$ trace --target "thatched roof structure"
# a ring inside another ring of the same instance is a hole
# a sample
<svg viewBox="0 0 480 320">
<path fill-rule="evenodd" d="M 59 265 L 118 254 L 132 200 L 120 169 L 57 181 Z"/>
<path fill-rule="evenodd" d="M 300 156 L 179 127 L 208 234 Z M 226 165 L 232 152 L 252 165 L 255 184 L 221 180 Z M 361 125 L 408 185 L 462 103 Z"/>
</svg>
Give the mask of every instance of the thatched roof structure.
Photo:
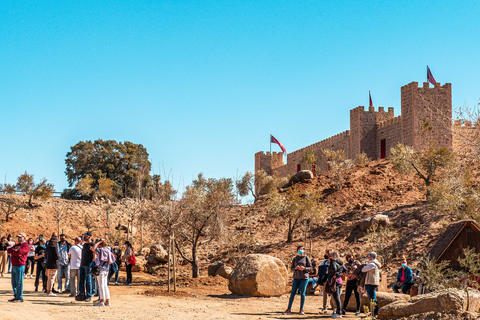
<svg viewBox="0 0 480 320">
<path fill-rule="evenodd" d="M 468 247 L 475 248 L 477 253 L 480 253 L 480 224 L 473 220 L 463 220 L 450 224 L 447 228 L 440 236 L 438 240 L 429 251 L 428 254 L 435 262 L 446 260 L 450 260 L 450 266 L 454 267 L 458 266 L 458 257 L 462 256 L 463 250 Z"/>
</svg>

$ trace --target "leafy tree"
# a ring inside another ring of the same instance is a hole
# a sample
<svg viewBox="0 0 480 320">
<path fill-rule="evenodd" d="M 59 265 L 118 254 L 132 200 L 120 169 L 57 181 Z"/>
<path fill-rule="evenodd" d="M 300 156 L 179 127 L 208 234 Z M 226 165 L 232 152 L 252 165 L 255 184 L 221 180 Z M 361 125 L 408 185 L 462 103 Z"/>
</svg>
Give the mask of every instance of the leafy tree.
<svg viewBox="0 0 480 320">
<path fill-rule="evenodd" d="M 16 189 L 15 185 L 6 183 L 4 184 L 0 184 L 0 192 L 4 194 L 14 194 L 16 193 Z"/>
<path fill-rule="evenodd" d="M 311 170 L 314 175 L 315 175 L 315 170 L 314 166 L 316 162 L 316 157 L 312 149 L 307 149 L 303 158 L 302 157 L 302 162 L 306 163 L 311 165 Z"/>
<path fill-rule="evenodd" d="M 28 204 L 30 207 L 33 206 L 32 201 L 33 199 L 40 198 L 46 200 L 51 197 L 54 190 L 54 185 L 46 182 L 48 181 L 44 177 L 39 183 L 35 183 L 34 176 L 26 172 L 18 177 L 16 187 L 17 191 L 25 193 L 28 197 Z"/>
<path fill-rule="evenodd" d="M 97 229 L 96 223 L 93 218 L 89 215 L 88 214 L 84 214 L 84 222 L 83 220 L 84 226 L 88 229 L 86 230 L 90 232 Z"/>
<path fill-rule="evenodd" d="M 314 223 L 321 220 L 325 211 L 324 205 L 318 202 L 322 196 L 315 191 L 303 191 L 297 188 L 289 188 L 285 193 L 281 194 L 277 192 L 272 194 L 268 206 L 269 214 L 274 218 L 283 220 L 288 223 L 287 243 L 291 243 L 293 240 L 293 235 L 295 230 L 301 223 L 305 223 L 305 238 L 307 233 L 307 228 L 310 223 Z"/>
<path fill-rule="evenodd" d="M 177 249 L 182 257 L 184 259 L 192 265 L 192 277 L 196 279 L 199 275 L 198 248 L 201 244 L 202 239 L 210 240 L 221 237 L 224 233 L 224 227 L 226 212 L 227 208 L 231 207 L 236 201 L 233 189 L 233 183 L 232 179 L 221 178 L 217 180 L 212 178 L 205 179 L 203 174 L 199 174 L 196 180 L 193 181 L 191 186 L 187 187 L 180 201 L 182 220 L 178 230 L 179 237 L 175 239 Z M 187 254 L 182 250 L 183 245 L 188 245 L 191 250 L 191 255 L 187 258 Z"/>
<path fill-rule="evenodd" d="M 351 159 L 347 159 L 345 155 L 345 150 L 336 150 L 336 151 L 328 149 L 321 149 L 324 155 L 329 166 L 329 170 L 332 174 L 336 185 L 339 190 L 343 187 L 344 175 L 344 171 L 349 168 L 353 166 L 353 163 Z"/>
<path fill-rule="evenodd" d="M 430 186 L 439 168 L 446 168 L 454 164 L 455 156 L 454 152 L 449 148 L 445 147 L 437 148 L 432 144 L 425 150 L 415 153 L 412 147 L 399 144 L 396 147 L 391 149 L 391 153 L 390 160 L 393 164 L 393 168 L 400 173 L 408 174 L 413 172 L 425 182 L 427 189 L 427 200 L 430 196 Z"/>
<path fill-rule="evenodd" d="M 264 170 L 259 170 L 254 174 L 250 172 L 246 172 L 244 176 L 238 181 L 236 181 L 236 187 L 239 195 L 242 196 L 252 195 L 256 199 L 260 196 L 273 193 L 288 182 L 288 177 L 280 177 L 275 174 L 271 176 L 267 174 Z"/>
<path fill-rule="evenodd" d="M 168 201 L 173 199 L 173 198 L 177 193 L 177 192 L 173 187 L 170 182 L 171 181 L 165 180 L 162 184 L 160 175 L 153 175 L 152 180 L 150 192 L 150 199 L 159 199 L 164 202 Z"/>
<path fill-rule="evenodd" d="M 121 191 L 122 197 L 134 197 L 138 192 L 138 188 L 142 188 L 147 184 L 150 179 L 149 173 L 151 168 L 151 164 L 148 159 L 148 154 L 146 148 L 141 145 L 126 141 L 122 143 L 112 140 L 97 140 L 93 141 L 81 141 L 71 148 L 70 152 L 66 154 L 66 173 L 70 188 L 89 174 L 94 179 L 98 181 L 102 178 L 106 178 L 114 181 Z M 139 182 L 139 176 L 143 177 Z"/>
<path fill-rule="evenodd" d="M 97 180 L 93 178 L 89 173 L 85 177 L 78 181 L 75 188 L 81 195 L 88 197 L 91 202 L 99 197 L 110 198 L 113 196 L 114 182 L 108 178 L 102 177 Z"/>
</svg>

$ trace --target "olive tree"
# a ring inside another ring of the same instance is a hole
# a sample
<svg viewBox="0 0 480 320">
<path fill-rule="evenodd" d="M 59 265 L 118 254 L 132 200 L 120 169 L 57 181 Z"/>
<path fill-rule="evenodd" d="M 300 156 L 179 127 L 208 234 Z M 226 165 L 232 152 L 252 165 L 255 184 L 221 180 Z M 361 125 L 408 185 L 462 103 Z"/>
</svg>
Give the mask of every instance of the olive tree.
<svg viewBox="0 0 480 320">
<path fill-rule="evenodd" d="M 42 198 L 40 199 L 46 200 L 51 197 L 54 190 L 54 185 L 47 182 L 47 181 L 44 177 L 39 183 L 35 183 L 34 179 L 34 175 L 25 173 L 18 177 L 16 187 L 17 191 L 25 193 L 28 197 L 28 204 L 30 207 L 33 206 L 32 200 L 38 198 Z"/>
</svg>

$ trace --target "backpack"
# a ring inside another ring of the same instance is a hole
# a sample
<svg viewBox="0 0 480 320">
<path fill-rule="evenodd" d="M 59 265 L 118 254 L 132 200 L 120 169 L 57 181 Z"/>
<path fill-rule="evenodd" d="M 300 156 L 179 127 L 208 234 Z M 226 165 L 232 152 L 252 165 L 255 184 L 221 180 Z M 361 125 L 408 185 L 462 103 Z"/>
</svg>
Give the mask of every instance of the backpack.
<svg viewBox="0 0 480 320">
<path fill-rule="evenodd" d="M 135 265 L 136 263 L 135 255 L 132 253 L 129 260 L 127 262 L 132 265 Z"/>
</svg>

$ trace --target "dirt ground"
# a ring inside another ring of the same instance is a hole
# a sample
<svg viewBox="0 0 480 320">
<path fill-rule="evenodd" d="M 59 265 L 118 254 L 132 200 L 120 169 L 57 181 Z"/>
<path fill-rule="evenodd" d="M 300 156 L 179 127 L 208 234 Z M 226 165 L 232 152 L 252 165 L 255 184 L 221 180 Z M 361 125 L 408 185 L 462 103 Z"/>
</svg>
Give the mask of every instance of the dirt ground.
<svg viewBox="0 0 480 320">
<path fill-rule="evenodd" d="M 48 297 L 43 293 L 34 291 L 34 279 L 24 279 L 24 303 L 9 303 L 8 300 L 13 298 L 10 274 L 6 274 L 4 278 L 0 278 L 0 320 L 17 319 L 117 319 L 228 319 L 326 319 L 331 317 L 331 311 L 324 315 L 317 314 L 322 302 L 321 297 L 307 296 L 305 307 L 305 316 L 296 315 L 284 316 L 280 313 L 285 310 L 288 303 L 288 295 L 272 298 L 261 298 L 241 297 L 231 294 L 228 290 L 226 281 L 213 281 L 208 278 L 202 278 L 190 283 L 190 285 L 179 289 L 177 293 L 168 293 L 163 286 L 145 285 L 158 279 L 143 273 L 134 273 L 134 282 L 131 287 L 110 285 L 111 299 L 111 307 L 94 307 L 93 303 L 77 302 L 66 294 L 60 294 L 56 297 Z M 293 310 L 297 312 L 299 308 L 299 295 L 295 299 Z M 352 319 L 358 319 L 350 314 L 345 318 Z M 119 283 L 125 278 L 122 272 Z"/>
</svg>

